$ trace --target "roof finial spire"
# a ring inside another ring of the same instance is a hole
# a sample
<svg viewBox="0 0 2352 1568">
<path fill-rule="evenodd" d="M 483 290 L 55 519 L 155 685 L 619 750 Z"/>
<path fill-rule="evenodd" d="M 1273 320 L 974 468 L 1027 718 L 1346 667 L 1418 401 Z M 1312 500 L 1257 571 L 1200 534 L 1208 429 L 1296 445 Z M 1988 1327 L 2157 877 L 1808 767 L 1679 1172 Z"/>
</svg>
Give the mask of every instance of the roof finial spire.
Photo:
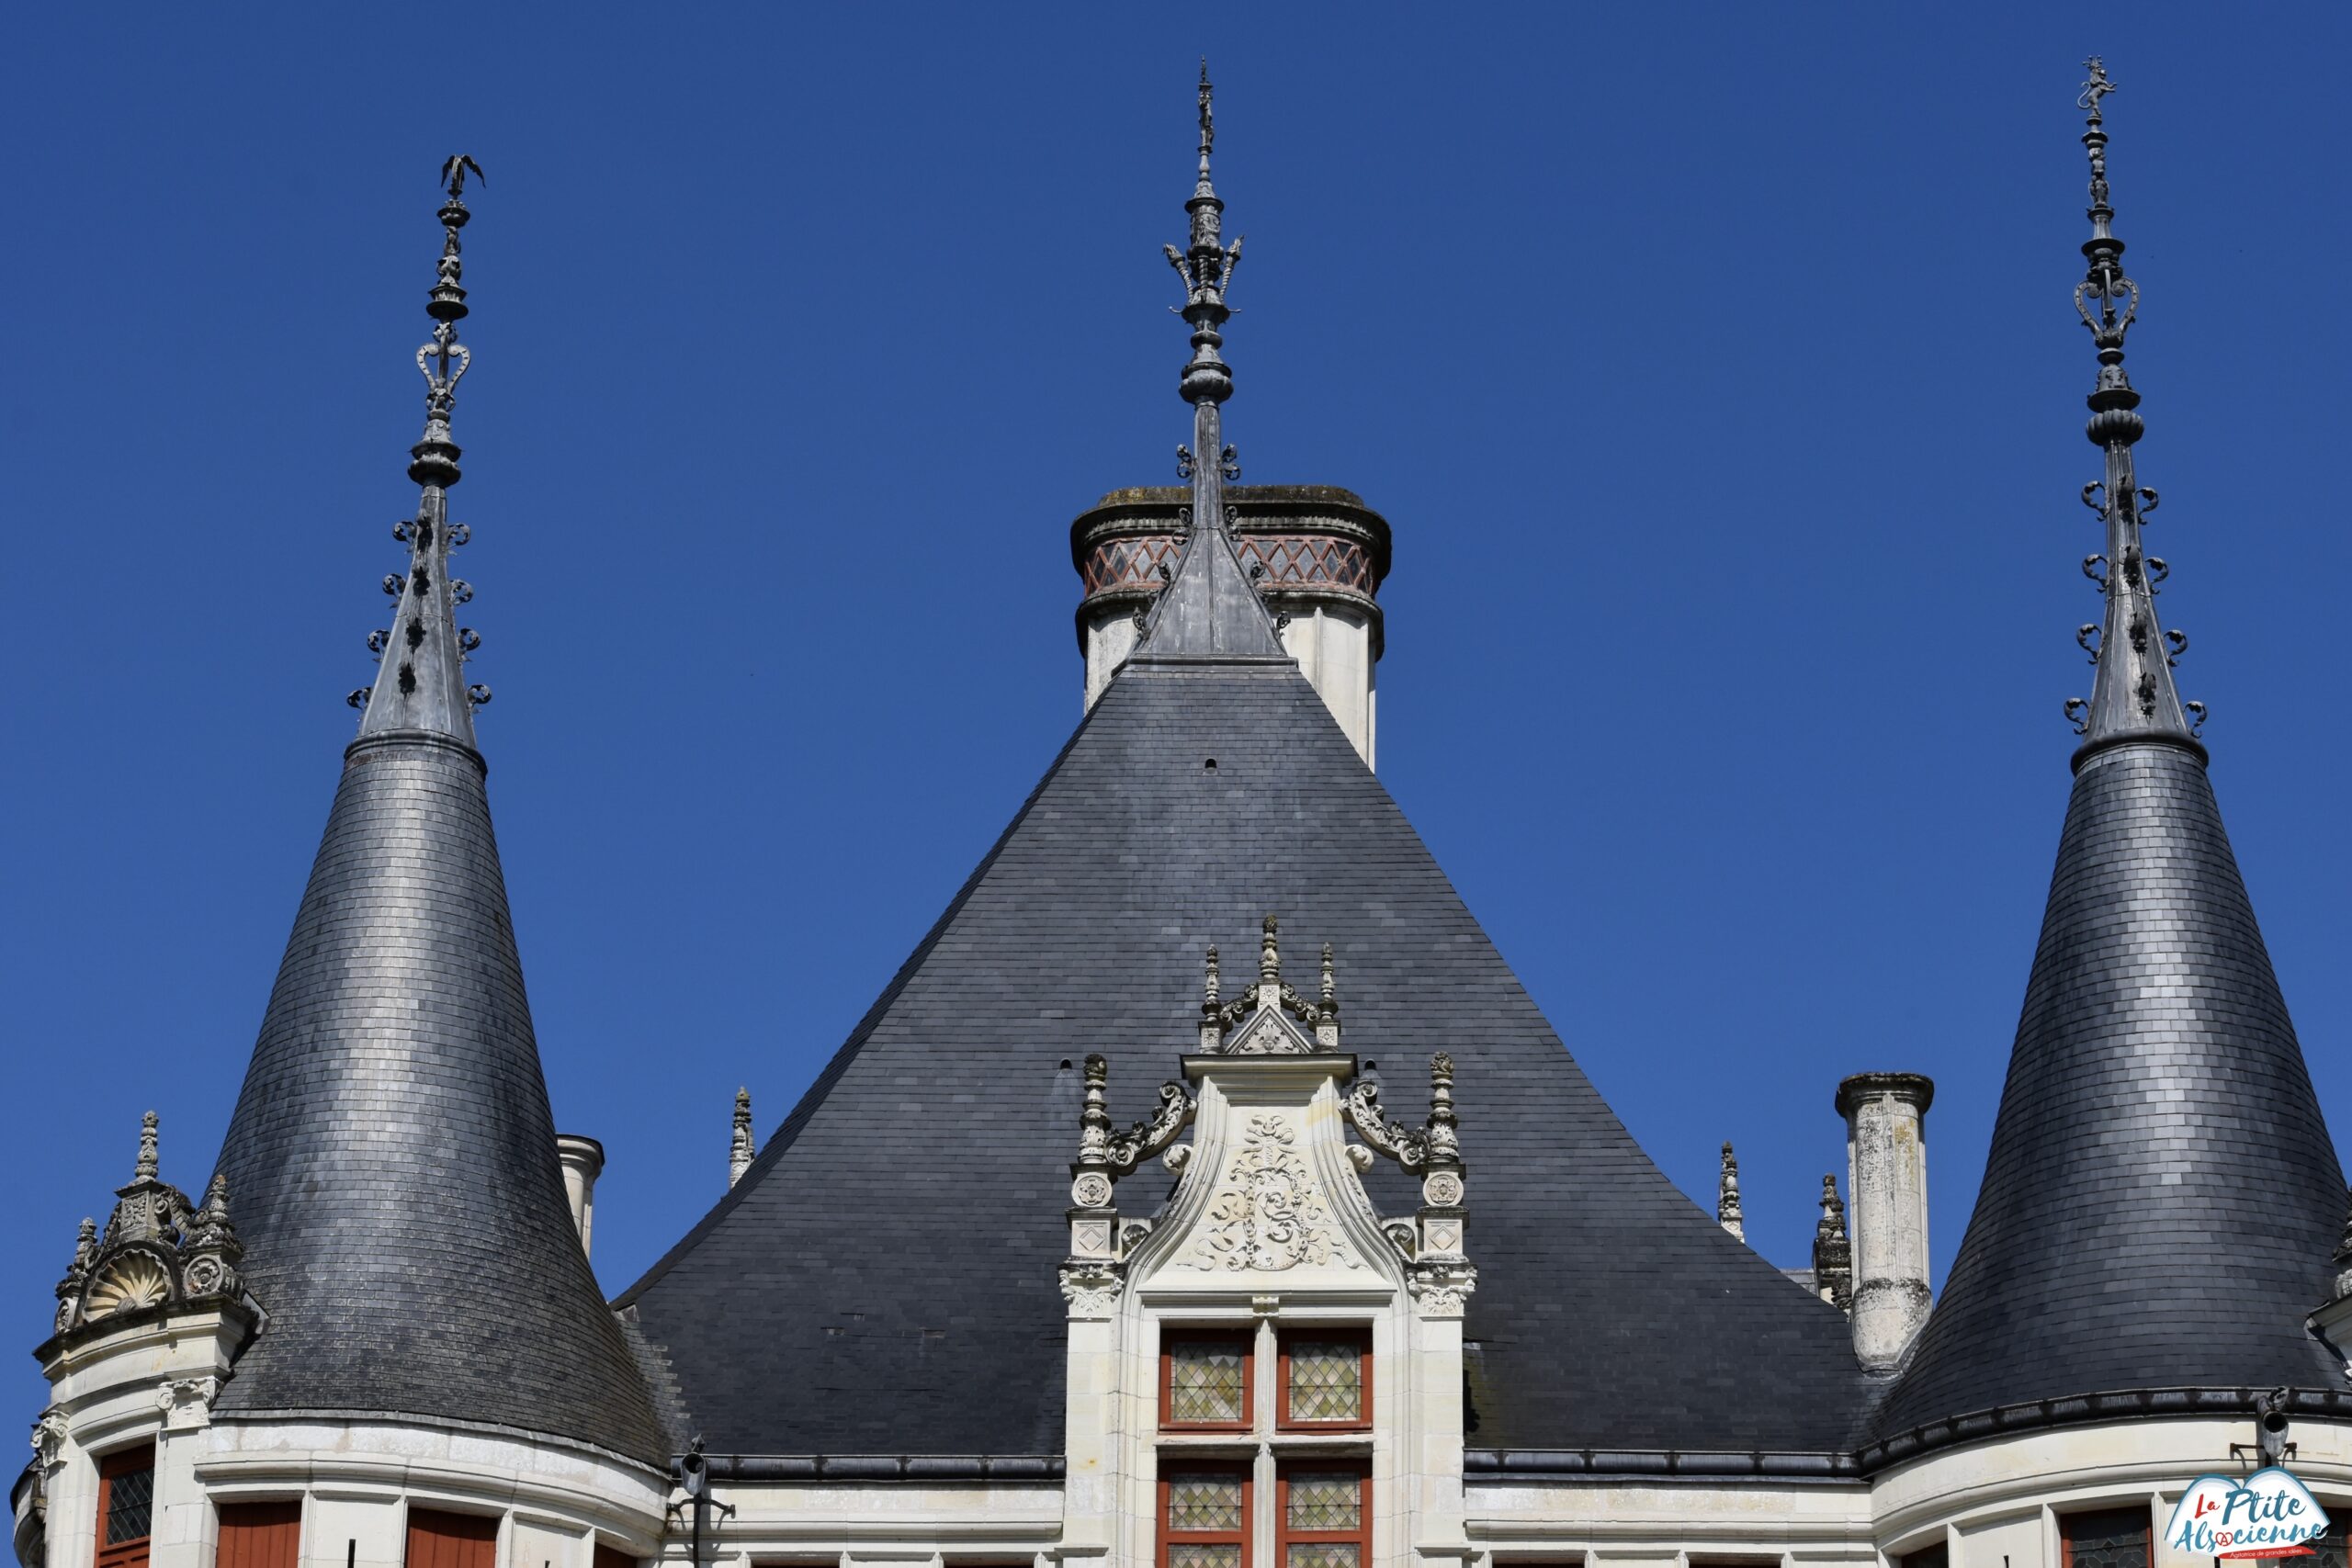
<svg viewBox="0 0 2352 1568">
<path fill-rule="evenodd" d="M 437 212 L 446 238 L 425 310 L 435 323 L 430 340 L 416 351 L 415 363 L 427 382 L 425 425 L 406 471 L 424 489 L 415 517 L 394 525 L 394 537 L 411 547 L 409 570 L 384 578 L 384 591 L 397 602 L 393 625 L 370 635 L 368 648 L 381 658 L 378 682 L 350 694 L 351 705 L 363 708 L 360 738 L 400 733 L 438 737 L 473 747 L 472 708 L 491 699 L 488 686 L 466 684 L 463 666 L 481 638 L 454 622 L 454 609 L 471 598 L 471 587 L 447 574 L 449 550 L 467 542 L 469 529 L 447 522 L 447 490 L 462 478 L 450 424 L 457 387 L 470 367 L 470 352 L 457 341 L 457 323 L 469 314 L 462 277 L 460 231 L 471 216 L 461 196 L 467 175 L 487 183 L 478 162 L 461 153 L 446 161 L 439 180 L 447 197 Z"/>
<path fill-rule="evenodd" d="M 1199 86 L 1199 164 L 1195 190 L 1186 203 L 1191 223 L 1188 248 L 1164 245 L 1163 252 L 1184 282 L 1185 300 L 1176 310 L 1191 326 L 1193 354 L 1180 376 L 1180 394 L 1194 407 L 1193 441 L 1178 448 L 1178 476 L 1192 482 L 1192 502 L 1182 519 L 1190 533 L 1171 585 L 1158 595 L 1146 624 L 1142 647 L 1152 654 L 1281 656 L 1273 624 L 1234 552 L 1223 485 L 1241 477 L 1237 452 L 1222 437 L 1221 405 L 1234 391 L 1230 367 L 1221 359 L 1222 328 L 1231 313 L 1225 300 L 1243 245 L 1238 238 L 1228 247 L 1220 239 L 1224 203 L 1214 189 L 1210 162 L 1214 143 L 1213 89 L 1204 58 Z"/>
<path fill-rule="evenodd" d="M 2102 587 L 2105 619 L 2078 628 L 2077 639 L 2098 667 L 2090 699 L 2069 698 L 2065 710 L 2085 739 L 2075 753 L 2076 765 L 2099 750 L 2130 739 L 2174 741 L 2203 756 L 2195 736 L 2203 719 L 2203 705 L 2181 703 L 2170 669 L 2188 642 L 2184 634 L 2161 630 L 2152 604 L 2168 567 L 2142 549 L 2142 526 L 2159 501 L 2154 490 L 2137 486 L 2132 448 L 2145 430 L 2136 409 L 2141 400 L 2123 367 L 2125 339 L 2136 318 L 2139 290 L 2120 264 L 2124 243 L 2113 234 L 2101 101 L 2117 88 L 2098 55 L 2086 61 L 2089 74 L 2076 103 L 2087 115 L 2083 141 L 2088 154 L 2091 236 L 2083 245 L 2087 273 L 2075 292 L 2077 310 L 2094 340 L 2099 367 L 2086 435 L 2107 455 L 2104 478 L 2085 487 L 2081 498 L 2105 524 L 2107 550 L 2085 558 L 2084 572 Z"/>
</svg>

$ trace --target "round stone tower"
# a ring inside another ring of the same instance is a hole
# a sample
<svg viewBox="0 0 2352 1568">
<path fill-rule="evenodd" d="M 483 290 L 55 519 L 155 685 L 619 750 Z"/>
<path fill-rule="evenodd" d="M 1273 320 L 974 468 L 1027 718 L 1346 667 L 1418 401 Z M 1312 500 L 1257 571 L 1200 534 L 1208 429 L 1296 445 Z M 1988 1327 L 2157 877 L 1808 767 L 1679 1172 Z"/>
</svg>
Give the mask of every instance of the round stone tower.
<svg viewBox="0 0 2352 1568">
<path fill-rule="evenodd" d="M 1383 623 L 1375 594 L 1390 562 L 1390 525 L 1351 491 L 1332 486 L 1227 486 L 1223 491 L 1237 551 L 1277 620 L 1280 637 L 1369 767 L 1374 763 L 1376 663 L 1383 651 Z M 1112 491 L 1073 521 L 1071 549 L 1084 594 L 1077 612 L 1077 633 L 1085 660 L 1085 704 L 1090 709 L 1135 648 L 1146 609 L 1174 571 L 1192 491 L 1172 485 Z"/>
</svg>

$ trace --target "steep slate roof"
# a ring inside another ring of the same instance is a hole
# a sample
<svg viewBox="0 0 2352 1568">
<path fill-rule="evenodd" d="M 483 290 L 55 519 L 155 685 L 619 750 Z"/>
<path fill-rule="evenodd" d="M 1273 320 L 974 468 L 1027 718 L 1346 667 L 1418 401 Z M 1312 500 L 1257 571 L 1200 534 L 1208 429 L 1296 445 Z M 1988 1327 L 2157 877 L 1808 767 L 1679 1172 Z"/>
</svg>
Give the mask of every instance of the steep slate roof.
<svg viewBox="0 0 2352 1568">
<path fill-rule="evenodd" d="M 1945 1417 L 2026 1401 L 2116 1391 L 2208 1387 L 2340 1389 L 2343 1370 L 2302 1327 L 2305 1314 L 2326 1299 L 2346 1200 L 2343 1177 L 2199 753 L 2180 744 L 2135 740 L 2085 755 L 2074 788 L 1979 1201 L 1943 1292 L 1874 1428 L 1882 1438 Z"/>
<path fill-rule="evenodd" d="M 1193 1038 L 1205 945 L 1246 945 L 1269 911 L 1300 944 L 1335 943 L 1351 1048 L 1388 1066 L 1396 1113 L 1419 1118 L 1426 1056 L 1450 1050 L 1471 1181 L 1471 1255 L 1483 1272 L 1468 1315 L 1474 1448 L 1837 1450 L 1859 1417 L 1861 1393 L 1845 1320 L 1721 1230 L 1653 1167 L 1570 1057 L 1392 801 L 1289 660 L 1144 658 L 1128 662 L 971 879 L 729 1195 L 621 1299 L 664 1356 L 712 1451 L 761 1454 L 1057 1454 L 1063 1425 L 1064 1307 L 1057 1288 L 1085 1053 L 1110 1056 L 1114 1115 L 1139 1114 Z M 1414 1199 L 1384 1166 L 1372 1185 L 1385 1213 L 1407 1212 Z"/>
<path fill-rule="evenodd" d="M 218 1400 L 220 1419 L 294 1415 L 427 1417 L 572 1438 L 655 1463 L 670 1451 L 628 1345 L 602 1298 L 571 1222 L 471 721 L 449 562 L 446 490 L 460 478 L 448 418 L 465 361 L 454 327 L 466 313 L 457 256 L 463 175 L 452 159 L 440 278 L 430 303 L 440 372 L 428 371 L 428 419 L 408 472 L 423 488 L 417 514 L 401 532 L 412 547 L 381 667 L 344 771 L 220 1156 L 251 1290 L 269 1316 Z"/>
</svg>

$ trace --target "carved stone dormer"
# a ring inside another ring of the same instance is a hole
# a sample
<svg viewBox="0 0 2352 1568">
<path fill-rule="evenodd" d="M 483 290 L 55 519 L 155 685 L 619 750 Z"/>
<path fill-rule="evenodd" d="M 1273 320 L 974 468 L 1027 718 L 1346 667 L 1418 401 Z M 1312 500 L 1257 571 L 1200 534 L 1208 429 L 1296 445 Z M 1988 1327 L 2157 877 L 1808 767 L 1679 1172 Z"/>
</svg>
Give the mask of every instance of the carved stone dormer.
<svg viewBox="0 0 2352 1568">
<path fill-rule="evenodd" d="M 83 1220 L 74 1258 L 59 1285 L 54 1331 L 61 1339 L 115 1325 L 115 1320 L 135 1321 L 130 1314 L 154 1315 L 185 1306 L 234 1304 L 244 1296 L 240 1265 L 244 1250 L 231 1221 L 226 1179 L 215 1177 L 198 1210 L 180 1189 L 160 1179 L 158 1116 L 151 1111 L 144 1115 L 133 1179 L 117 1191 L 117 1201 L 102 1235 L 89 1219 Z"/>
<path fill-rule="evenodd" d="M 1464 1532 L 1460 1481 L 1465 1423 L 1463 1321 L 1477 1277 L 1465 1254 L 1464 1184 L 1450 1055 L 1432 1058 L 1428 1115 L 1408 1124 L 1385 1114 L 1379 1083 L 1342 1049 L 1334 950 L 1325 945 L 1311 995 L 1283 982 L 1278 920 L 1262 921 L 1255 983 L 1230 1000 L 1222 994 L 1216 949 L 1210 951 L 1194 1043 L 1150 1113 L 1122 1129 L 1110 1115 L 1105 1059 L 1087 1058 L 1062 1288 L 1069 1304 L 1063 1558 L 1104 1556 L 1113 1563 L 1153 1561 L 1154 1480 L 1162 1459 L 1200 1437 L 1171 1432 L 1163 1401 L 1163 1358 L 1203 1344 L 1241 1350 L 1243 1387 L 1258 1389 L 1238 1429 L 1220 1432 L 1227 1462 L 1250 1450 L 1254 1483 L 1272 1489 L 1283 1467 L 1312 1456 L 1361 1467 L 1375 1496 L 1393 1499 L 1372 1524 L 1367 1562 L 1465 1561 L 1475 1554 Z M 1363 1379 L 1364 1422 L 1324 1431 L 1273 1415 L 1293 1346 L 1359 1347 L 1343 1359 Z M 1149 1216 L 1124 1217 L 1114 1204 L 1119 1182 L 1156 1154 L 1179 1179 Z M 1365 1177 L 1383 1156 L 1419 1180 L 1419 1204 L 1407 1215 L 1381 1213 Z M 1274 1552 L 1273 1527 L 1261 1516 L 1255 1551 Z"/>
</svg>

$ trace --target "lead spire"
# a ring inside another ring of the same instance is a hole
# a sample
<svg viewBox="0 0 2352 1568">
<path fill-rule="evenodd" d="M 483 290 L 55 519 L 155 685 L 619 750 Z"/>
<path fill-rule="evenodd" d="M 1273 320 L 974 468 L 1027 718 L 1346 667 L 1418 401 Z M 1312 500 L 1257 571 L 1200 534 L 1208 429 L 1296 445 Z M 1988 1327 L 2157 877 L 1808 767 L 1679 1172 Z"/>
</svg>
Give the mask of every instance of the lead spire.
<svg viewBox="0 0 2352 1568">
<path fill-rule="evenodd" d="M 2135 319 L 2140 291 L 2120 265 L 2124 243 L 2113 234 L 2101 101 L 2116 88 L 2098 56 L 2086 62 L 2090 75 L 2077 101 L 2087 116 L 2083 141 L 2088 153 L 2091 236 L 2083 245 L 2087 273 L 2075 292 L 2077 310 L 2093 338 L 2099 367 L 2086 434 L 2106 456 L 2104 479 L 2085 486 L 2081 499 L 2104 521 L 2107 550 L 2085 558 L 2083 570 L 2104 592 L 2104 619 L 2080 626 L 2076 637 L 2098 667 L 2090 699 L 2069 698 L 2065 709 L 2084 739 L 2075 761 L 2122 740 L 2153 739 L 2176 742 L 2203 755 L 2195 736 L 2204 718 L 2202 704 L 2180 702 L 2171 667 L 2188 643 L 2185 634 L 2161 629 L 2152 603 L 2168 570 L 2163 559 L 2144 554 L 2141 531 L 2159 501 L 2154 490 L 2137 486 L 2132 450 L 2145 426 L 2136 409 L 2141 400 L 2123 367 L 2125 339 Z"/>
<path fill-rule="evenodd" d="M 1191 220 L 1188 248 L 1166 245 L 1163 252 L 1184 282 L 1185 300 L 1176 310 L 1190 325 L 1193 352 L 1180 377 L 1180 394 L 1193 407 L 1193 441 L 1178 448 L 1178 474 L 1193 487 L 1182 557 L 1152 608 L 1137 651 L 1156 655 L 1226 654 L 1248 657 L 1280 657 L 1282 650 L 1275 628 L 1231 544 L 1224 485 L 1241 476 L 1236 450 L 1222 438 L 1221 405 L 1234 391 L 1230 367 L 1221 359 L 1222 327 L 1231 314 L 1225 299 L 1242 249 L 1239 237 L 1229 247 L 1221 241 L 1223 202 L 1215 190 L 1210 166 L 1214 142 L 1213 88 L 1204 58 L 1198 89 L 1199 163 L 1194 192 L 1185 204 Z"/>
<path fill-rule="evenodd" d="M 471 598 L 471 587 L 447 571 L 450 550 L 468 542 L 469 529 L 447 522 L 447 491 L 462 478 L 450 423 L 458 385 L 469 368 L 470 352 L 457 340 L 457 323 L 469 314 L 462 277 L 460 231 L 471 216 L 461 196 L 467 175 L 483 182 L 482 169 L 469 155 L 457 154 L 446 161 L 440 180 L 447 196 L 437 214 L 445 231 L 444 247 L 425 310 L 435 323 L 430 341 L 418 349 L 414 359 L 427 384 L 424 428 L 406 472 L 424 488 L 415 516 L 394 525 L 394 538 L 411 547 L 408 570 L 384 579 L 384 592 L 396 601 L 392 625 L 369 635 L 368 646 L 381 659 L 376 684 L 351 693 L 350 704 L 364 710 L 359 728 L 361 739 L 401 733 L 439 736 L 472 748 L 475 739 L 471 709 L 491 699 L 489 687 L 466 683 L 463 667 L 480 637 L 454 623 L 455 609 Z"/>
</svg>

